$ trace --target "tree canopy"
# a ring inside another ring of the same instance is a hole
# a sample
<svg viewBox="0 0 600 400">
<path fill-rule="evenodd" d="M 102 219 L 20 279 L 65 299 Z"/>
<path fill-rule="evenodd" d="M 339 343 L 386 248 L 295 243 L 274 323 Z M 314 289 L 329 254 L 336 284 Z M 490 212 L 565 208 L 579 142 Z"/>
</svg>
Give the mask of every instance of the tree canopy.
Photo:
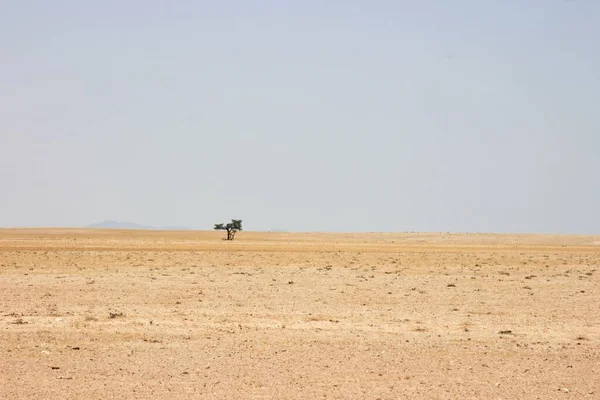
<svg viewBox="0 0 600 400">
<path fill-rule="evenodd" d="M 230 223 L 223 223 L 215 224 L 214 229 L 217 230 L 223 230 L 227 231 L 227 240 L 234 240 L 235 236 L 235 235 L 238 231 L 242 231 L 242 220 L 238 220 L 232 219 Z"/>
</svg>

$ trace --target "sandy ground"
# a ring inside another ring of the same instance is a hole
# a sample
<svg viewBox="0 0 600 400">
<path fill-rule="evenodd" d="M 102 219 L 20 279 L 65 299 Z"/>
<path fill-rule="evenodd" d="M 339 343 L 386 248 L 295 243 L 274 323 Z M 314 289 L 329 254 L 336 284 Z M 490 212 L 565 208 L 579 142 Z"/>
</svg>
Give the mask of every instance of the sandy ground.
<svg viewBox="0 0 600 400">
<path fill-rule="evenodd" d="M 600 399 L 600 236 L 423 234 L 302 234 L 242 232 L 234 242 L 221 241 L 222 232 L 152 232 L 55 229 L 51 230 L 0 230 L 0 397 L 6 399 L 173 399 L 220 398 L 497 399 Z"/>
</svg>

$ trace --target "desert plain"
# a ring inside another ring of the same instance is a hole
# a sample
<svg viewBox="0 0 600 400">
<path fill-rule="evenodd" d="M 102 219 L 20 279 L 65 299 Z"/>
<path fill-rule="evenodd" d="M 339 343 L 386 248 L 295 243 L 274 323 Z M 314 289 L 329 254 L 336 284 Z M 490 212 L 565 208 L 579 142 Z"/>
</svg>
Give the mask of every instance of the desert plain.
<svg viewBox="0 0 600 400">
<path fill-rule="evenodd" d="M 240 232 L 234 241 L 222 241 L 223 232 L 56 229 L 0 229 L 0 398 L 5 399 L 413 399 L 600 399 L 600 236 L 586 236 L 412 233 L 365 233 L 355 234 Z"/>
</svg>

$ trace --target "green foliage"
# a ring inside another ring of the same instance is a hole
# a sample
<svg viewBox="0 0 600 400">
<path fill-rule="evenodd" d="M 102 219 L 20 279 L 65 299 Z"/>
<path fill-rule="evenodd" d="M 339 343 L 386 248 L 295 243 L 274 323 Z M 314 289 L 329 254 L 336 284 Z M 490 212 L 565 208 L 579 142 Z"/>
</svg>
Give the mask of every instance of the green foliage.
<svg viewBox="0 0 600 400">
<path fill-rule="evenodd" d="M 214 229 L 217 230 L 223 230 L 227 231 L 227 240 L 234 240 L 235 236 L 235 235 L 238 231 L 242 231 L 242 220 L 238 220 L 232 219 L 230 223 L 224 224 L 225 223 L 215 224 Z"/>
</svg>

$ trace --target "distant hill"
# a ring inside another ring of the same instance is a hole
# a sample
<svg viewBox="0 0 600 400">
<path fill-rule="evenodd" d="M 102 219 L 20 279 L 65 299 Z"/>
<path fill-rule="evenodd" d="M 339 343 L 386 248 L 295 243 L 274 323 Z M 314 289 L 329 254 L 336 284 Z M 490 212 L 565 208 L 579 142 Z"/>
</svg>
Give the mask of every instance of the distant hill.
<svg viewBox="0 0 600 400">
<path fill-rule="evenodd" d="M 108 220 L 86 226 L 86 228 L 95 229 L 119 229 L 142 230 L 188 230 L 191 228 L 183 227 L 160 227 L 148 226 L 135 223 L 131 222 L 124 222 Z"/>
</svg>

